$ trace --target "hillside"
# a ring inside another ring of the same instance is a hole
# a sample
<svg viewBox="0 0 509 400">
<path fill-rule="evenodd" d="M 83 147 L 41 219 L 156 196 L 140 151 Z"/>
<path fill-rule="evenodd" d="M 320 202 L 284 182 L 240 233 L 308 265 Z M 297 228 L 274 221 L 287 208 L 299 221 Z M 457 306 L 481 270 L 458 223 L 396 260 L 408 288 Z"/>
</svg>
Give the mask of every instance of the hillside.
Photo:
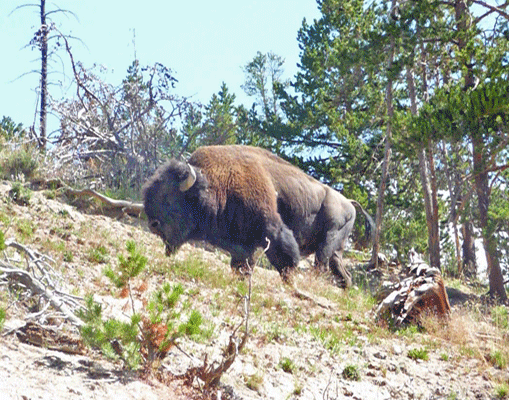
<svg viewBox="0 0 509 400">
<path fill-rule="evenodd" d="M 426 332 L 411 328 L 393 331 L 373 322 L 373 300 L 359 289 L 344 291 L 333 286 L 326 277 L 314 275 L 305 262 L 295 277 L 295 286 L 311 296 L 302 296 L 291 288 L 284 286 L 276 272 L 256 267 L 252 280 L 253 286 L 250 318 L 251 335 L 245 348 L 222 378 L 219 392 L 211 398 L 255 399 L 499 399 L 509 383 L 507 367 L 507 326 L 495 326 L 481 305 L 454 304 L 451 319 L 447 327 L 430 317 L 425 323 Z M 18 205 L 9 197 L 10 183 L 4 182 L 0 184 L 0 224 L 5 236 L 52 258 L 51 264 L 63 292 L 82 297 L 90 293 L 102 304 L 106 315 L 129 315 L 131 300 L 122 297 L 102 272 L 106 265 L 115 266 L 128 240 L 135 240 L 149 261 L 147 270 L 133 283 L 136 307 L 142 308 L 151 292 L 163 282 L 181 283 L 186 291 L 182 300 L 186 307 L 199 310 L 203 317 L 204 334 L 195 340 L 183 339 L 178 348 L 172 348 L 162 363 L 162 368 L 178 377 L 190 367 L 201 365 L 206 354 L 209 361 L 219 359 L 231 333 L 242 320 L 246 282 L 230 272 L 228 255 L 202 245 L 186 245 L 172 258 L 165 257 L 161 240 L 148 232 L 143 221 L 127 216 L 116 218 L 105 216 L 99 206 L 91 201 L 73 202 L 51 190 L 32 191 L 28 205 Z M 182 380 L 174 379 L 163 384 L 152 375 L 124 371 L 121 363 L 108 361 L 96 350 L 87 350 L 82 354 L 53 350 L 47 343 L 41 347 L 21 342 L 15 329 L 23 327 L 28 317 L 77 340 L 79 336 L 75 328 L 49 308 L 40 313 L 37 302 L 18 286 L 14 288 L 4 278 L 0 283 L 0 307 L 6 309 L 6 319 L 0 342 L 0 391 L 2 399 L 176 399 L 203 398 L 197 386 L 186 386 Z M 420 352 L 428 353 L 428 360 L 408 356 Z M 9 247 L 4 253 L 5 259 L 15 256 Z"/>
</svg>

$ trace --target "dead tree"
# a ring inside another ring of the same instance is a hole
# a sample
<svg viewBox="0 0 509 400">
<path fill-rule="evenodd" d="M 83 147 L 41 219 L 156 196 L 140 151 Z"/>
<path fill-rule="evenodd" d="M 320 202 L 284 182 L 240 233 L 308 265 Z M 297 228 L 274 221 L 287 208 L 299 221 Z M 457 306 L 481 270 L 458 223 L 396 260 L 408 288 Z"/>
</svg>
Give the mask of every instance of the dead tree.
<svg viewBox="0 0 509 400">
<path fill-rule="evenodd" d="M 30 131 L 38 143 L 40 149 L 45 149 L 48 140 L 47 125 L 47 119 L 49 104 L 49 95 L 48 88 L 49 84 L 48 75 L 48 63 L 54 53 L 59 46 L 58 38 L 62 36 L 60 32 L 54 35 L 50 34 L 56 32 L 55 25 L 49 16 L 53 14 L 60 13 L 73 16 L 76 18 L 75 14 L 68 10 L 57 8 L 48 11 L 46 7 L 46 0 L 40 0 L 39 4 L 23 4 L 15 8 L 13 12 L 26 7 L 36 7 L 39 9 L 40 25 L 27 47 L 36 48 L 40 53 L 40 71 L 30 71 L 40 73 L 39 94 L 39 121 L 40 125 L 38 134 L 35 133 L 35 126 Z M 53 49 L 49 45 L 50 40 L 56 40 L 56 45 Z M 64 38 L 73 38 L 65 34 Z"/>
</svg>

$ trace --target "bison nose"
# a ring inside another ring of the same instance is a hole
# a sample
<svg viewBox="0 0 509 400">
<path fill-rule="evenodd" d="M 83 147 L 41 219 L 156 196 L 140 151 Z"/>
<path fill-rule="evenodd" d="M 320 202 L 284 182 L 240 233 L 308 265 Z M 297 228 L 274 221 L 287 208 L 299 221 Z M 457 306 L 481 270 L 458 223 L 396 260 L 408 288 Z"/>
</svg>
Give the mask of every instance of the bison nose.
<svg viewBox="0 0 509 400">
<path fill-rule="evenodd" d="M 157 220 L 151 220 L 149 224 L 150 230 L 153 232 L 158 232 L 160 226 L 160 222 Z"/>
</svg>

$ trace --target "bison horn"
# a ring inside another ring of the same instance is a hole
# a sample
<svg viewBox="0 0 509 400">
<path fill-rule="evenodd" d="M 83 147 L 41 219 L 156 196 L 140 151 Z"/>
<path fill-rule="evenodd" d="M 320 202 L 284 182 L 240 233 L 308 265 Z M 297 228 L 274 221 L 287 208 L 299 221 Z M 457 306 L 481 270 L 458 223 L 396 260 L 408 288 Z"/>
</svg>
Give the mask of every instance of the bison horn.
<svg viewBox="0 0 509 400">
<path fill-rule="evenodd" d="M 196 180 L 196 173 L 194 169 L 191 165 L 187 165 L 189 166 L 189 173 L 186 179 L 185 180 L 181 182 L 179 187 L 182 192 L 184 192 L 188 190 L 192 187 Z"/>
</svg>

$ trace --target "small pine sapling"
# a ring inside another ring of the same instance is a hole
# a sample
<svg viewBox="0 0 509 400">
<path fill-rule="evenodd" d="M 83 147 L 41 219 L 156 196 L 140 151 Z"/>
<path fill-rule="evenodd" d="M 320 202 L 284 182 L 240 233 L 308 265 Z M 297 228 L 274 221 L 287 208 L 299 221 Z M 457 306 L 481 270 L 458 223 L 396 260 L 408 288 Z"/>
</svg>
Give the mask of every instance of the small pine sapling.
<svg viewBox="0 0 509 400">
<path fill-rule="evenodd" d="M 127 258 L 121 253 L 118 257 L 119 263 L 117 272 L 110 267 L 107 267 L 104 271 L 105 276 L 107 276 L 117 288 L 122 288 L 128 286 L 130 280 L 138 276 L 144 269 L 147 263 L 147 258 L 139 252 L 134 241 L 127 241 L 126 248 L 129 254 Z"/>
<path fill-rule="evenodd" d="M 143 331 L 145 335 L 147 355 L 148 360 L 152 361 L 165 355 L 170 348 L 174 346 L 179 338 L 185 336 L 192 336 L 201 332 L 202 316 L 198 311 L 192 310 L 186 322 L 180 323 L 182 317 L 180 312 L 177 309 L 178 300 L 184 292 L 183 287 L 179 284 L 172 287 L 169 283 L 165 283 L 161 288 L 154 293 L 153 298 L 148 304 L 149 318 L 144 318 L 143 323 Z"/>
<path fill-rule="evenodd" d="M 177 339 L 184 336 L 191 336 L 199 333 L 202 320 L 201 314 L 194 310 L 190 312 L 187 322 L 181 322 L 181 314 L 178 309 L 178 302 L 185 289 L 180 285 L 173 286 L 165 284 L 155 292 L 152 299 L 145 308 L 139 311 L 135 310 L 130 281 L 143 271 L 147 263 L 147 258 L 138 250 L 134 241 L 128 241 L 125 246 L 129 256 L 119 255 L 118 269 L 109 268 L 104 269 L 104 273 L 118 289 L 126 290 L 131 300 L 132 315 L 127 323 L 113 318 L 103 319 L 103 311 L 102 306 L 94 301 L 91 295 L 86 297 L 86 308 L 80 312 L 80 318 L 86 323 L 81 329 L 81 334 L 87 344 L 92 347 L 100 348 L 105 356 L 115 359 L 121 359 L 128 369 L 138 369 L 142 364 L 146 367 L 152 366 L 154 361 L 163 357 L 170 348 L 175 344 Z"/>
</svg>

